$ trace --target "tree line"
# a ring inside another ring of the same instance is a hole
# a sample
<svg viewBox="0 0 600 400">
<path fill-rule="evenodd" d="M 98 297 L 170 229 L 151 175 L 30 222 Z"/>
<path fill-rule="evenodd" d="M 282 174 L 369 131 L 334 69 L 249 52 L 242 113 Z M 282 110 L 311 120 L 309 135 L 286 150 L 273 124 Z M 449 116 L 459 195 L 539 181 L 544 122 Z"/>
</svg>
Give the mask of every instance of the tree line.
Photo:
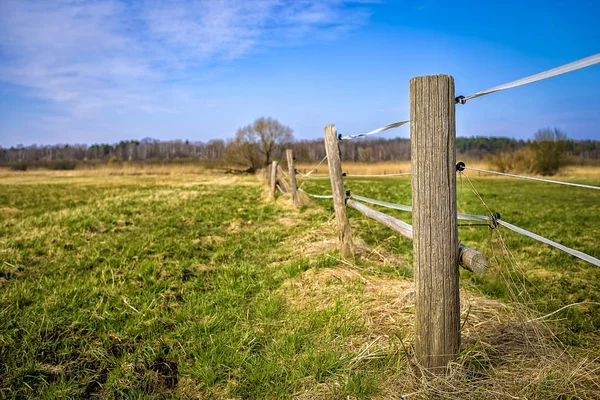
<svg viewBox="0 0 600 400">
<path fill-rule="evenodd" d="M 44 167 L 54 169 L 72 169 L 82 163 L 149 162 L 180 162 L 205 161 L 225 165 L 236 166 L 251 173 L 275 160 L 283 160 L 285 148 L 292 148 L 298 161 L 310 162 L 322 159 L 326 155 L 322 139 L 308 140 L 295 140 L 291 128 L 272 118 L 259 118 L 253 123 L 238 129 L 234 138 L 226 140 L 212 140 L 206 143 L 177 140 L 171 141 L 161 141 L 149 138 L 119 142 L 114 144 L 31 146 L 0 147 L 0 164 L 18 169 L 26 169 L 30 167 Z M 560 130 L 547 128 L 538 131 L 532 140 L 519 140 L 507 137 L 457 137 L 456 142 L 457 153 L 461 157 L 472 159 L 489 159 L 497 169 L 506 171 L 519 169 L 542 173 L 536 169 L 544 155 L 547 160 L 542 162 L 552 164 L 552 160 L 559 160 L 562 165 L 570 159 L 587 160 L 600 160 L 600 140 L 571 140 Z M 340 145 L 341 157 L 343 161 L 371 163 L 396 160 L 410 160 L 410 140 L 402 138 L 386 139 L 374 137 L 344 141 Z M 549 170 L 560 168 L 552 165 Z"/>
</svg>

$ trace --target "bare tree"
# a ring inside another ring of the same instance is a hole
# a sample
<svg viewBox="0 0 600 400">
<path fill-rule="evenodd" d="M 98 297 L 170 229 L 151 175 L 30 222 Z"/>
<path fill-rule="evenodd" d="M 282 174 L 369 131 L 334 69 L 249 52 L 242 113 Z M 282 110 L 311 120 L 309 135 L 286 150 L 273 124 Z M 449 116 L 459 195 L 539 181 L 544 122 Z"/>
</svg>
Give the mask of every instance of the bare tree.
<svg viewBox="0 0 600 400">
<path fill-rule="evenodd" d="M 280 123 L 276 120 L 262 117 L 256 120 L 252 126 L 252 131 L 258 136 L 259 142 L 258 150 L 265 157 L 265 165 L 269 165 L 275 151 L 280 149 L 280 147 L 292 141 L 293 139 L 292 129 L 289 127 Z"/>
<path fill-rule="evenodd" d="M 228 161 L 247 166 L 249 171 L 254 171 L 263 166 L 269 165 L 273 158 L 276 152 L 281 150 L 284 145 L 293 141 L 292 129 L 271 118 L 261 117 L 252 124 L 238 129 L 235 139 L 227 145 L 227 155 Z"/>
<path fill-rule="evenodd" d="M 256 134 L 250 125 L 238 129 L 235 139 L 228 143 L 225 150 L 225 155 L 228 162 L 247 167 L 247 172 L 254 172 L 262 166 L 262 158 L 259 151 L 258 139 Z"/>
<path fill-rule="evenodd" d="M 536 132 L 534 137 L 534 141 L 539 142 L 557 142 L 564 141 L 568 140 L 568 136 L 563 132 L 557 128 L 552 129 L 548 127 L 549 128 L 540 129 Z"/>
</svg>

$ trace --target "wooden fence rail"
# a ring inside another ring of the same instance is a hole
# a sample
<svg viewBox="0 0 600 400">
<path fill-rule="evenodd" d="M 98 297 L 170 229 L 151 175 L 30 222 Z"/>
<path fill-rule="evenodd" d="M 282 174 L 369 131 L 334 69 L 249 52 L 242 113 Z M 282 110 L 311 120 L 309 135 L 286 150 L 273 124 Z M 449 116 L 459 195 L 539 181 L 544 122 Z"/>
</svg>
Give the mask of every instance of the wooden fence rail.
<svg viewBox="0 0 600 400">
<path fill-rule="evenodd" d="M 363 204 L 348 198 L 347 205 L 358 211 L 364 215 L 388 227 L 394 231 L 413 241 L 413 227 L 409 224 L 386 214 L 375 210 Z M 483 254 L 459 243 L 459 261 L 461 266 L 472 272 L 480 274 L 486 273 L 490 266 L 488 258 Z"/>
</svg>

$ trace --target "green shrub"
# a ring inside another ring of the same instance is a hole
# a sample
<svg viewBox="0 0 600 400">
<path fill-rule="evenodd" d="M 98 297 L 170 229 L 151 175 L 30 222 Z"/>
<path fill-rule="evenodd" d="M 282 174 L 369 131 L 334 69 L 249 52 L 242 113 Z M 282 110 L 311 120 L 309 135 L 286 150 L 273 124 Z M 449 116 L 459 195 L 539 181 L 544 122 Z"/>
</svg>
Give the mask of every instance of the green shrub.
<svg viewBox="0 0 600 400">
<path fill-rule="evenodd" d="M 566 134 L 558 129 L 545 128 L 541 129 L 536 132 L 534 141 L 529 144 L 534 156 L 533 172 L 542 175 L 555 175 L 561 167 L 567 164 L 567 159 L 565 155 L 568 139 Z"/>
<path fill-rule="evenodd" d="M 526 173 L 544 175 L 555 175 L 561 168 L 569 163 L 569 159 L 566 156 L 566 152 L 568 141 L 566 134 L 557 129 L 544 128 L 537 131 L 534 140 L 528 143 L 526 147 L 512 151 L 500 153 L 490 157 L 489 162 L 491 168 L 497 171 L 502 172 Z"/>
<path fill-rule="evenodd" d="M 51 170 L 72 170 L 76 169 L 78 163 L 74 160 L 53 160 L 46 163 L 46 168 L 50 169 Z"/>
</svg>

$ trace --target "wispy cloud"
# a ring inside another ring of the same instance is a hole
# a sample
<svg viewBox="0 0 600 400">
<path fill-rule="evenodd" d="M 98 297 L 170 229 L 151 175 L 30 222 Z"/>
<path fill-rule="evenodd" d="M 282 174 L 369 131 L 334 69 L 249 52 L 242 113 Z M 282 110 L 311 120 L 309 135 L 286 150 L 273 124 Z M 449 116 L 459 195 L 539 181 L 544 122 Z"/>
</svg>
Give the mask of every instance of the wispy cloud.
<svg viewBox="0 0 600 400">
<path fill-rule="evenodd" d="M 186 79 L 216 63 L 225 63 L 271 47 L 303 43 L 321 38 L 330 38 L 367 23 L 369 15 L 365 8 L 352 6 L 341 0 L 254 0 L 156 1 L 132 2 L 113 0 L 57 0 L 53 1 L 1 0 L 0 5 L 0 80 L 25 89 L 27 94 L 51 102 L 60 113 L 79 117 L 105 109 L 162 110 L 176 108 L 177 100 L 170 104 L 164 101 L 175 93 L 186 95 L 178 88 L 169 87 L 168 82 L 175 78 Z"/>
</svg>

